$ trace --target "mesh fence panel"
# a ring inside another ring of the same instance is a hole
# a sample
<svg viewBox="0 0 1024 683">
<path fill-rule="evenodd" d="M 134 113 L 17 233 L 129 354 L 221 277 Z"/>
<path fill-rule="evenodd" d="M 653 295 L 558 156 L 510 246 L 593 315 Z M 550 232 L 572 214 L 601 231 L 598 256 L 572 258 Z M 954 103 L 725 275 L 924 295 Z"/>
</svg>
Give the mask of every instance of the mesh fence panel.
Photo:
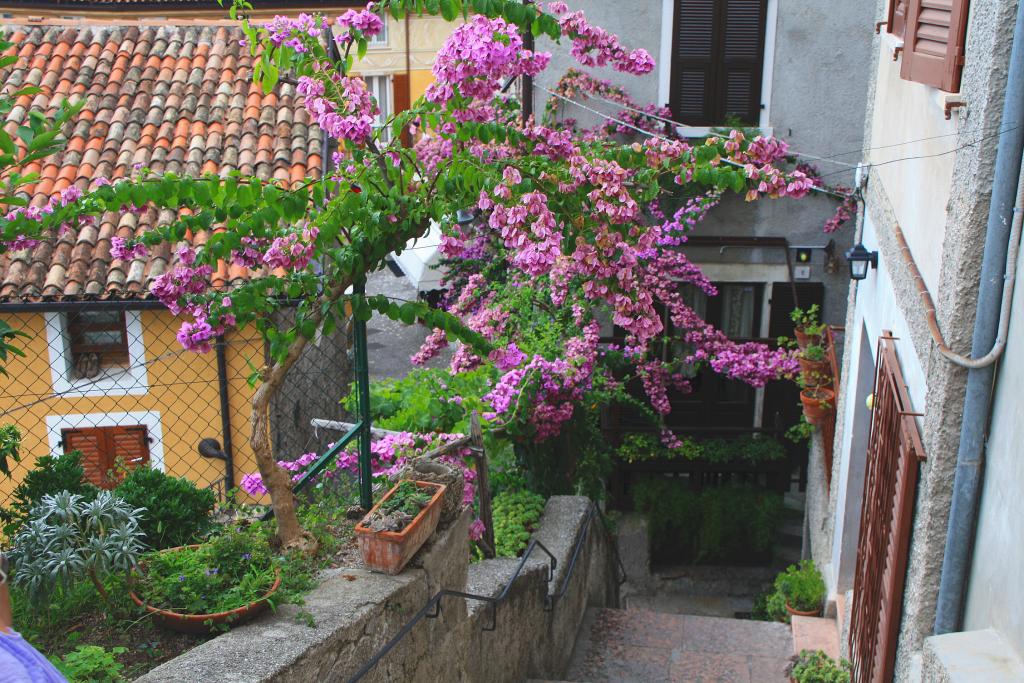
<svg viewBox="0 0 1024 683">
<path fill-rule="evenodd" d="M 15 488 L 39 457 L 81 450 L 87 479 L 100 486 L 113 487 L 125 469 L 145 464 L 194 481 L 197 485 L 214 489 L 220 496 L 257 467 L 249 444 L 252 389 L 247 379 L 266 363 L 264 343 L 256 331 L 247 329 L 224 337 L 220 348 L 201 354 L 183 350 L 175 338 L 181 321 L 162 308 L 95 303 L 11 312 L 0 309 L 0 318 L 26 335 L 15 343 L 26 355 L 7 361 L 8 377 L 0 377 L 0 424 L 16 424 L 22 436 L 21 463 L 12 463 L 12 477 L 0 477 L 0 505 L 7 505 Z M 270 405 L 272 443 L 276 459 L 292 460 L 309 451 L 322 451 L 336 435 L 316 431 L 309 425 L 312 418 L 345 419 L 339 400 L 347 393 L 350 380 L 349 342 L 344 330 L 327 337 L 318 337 L 308 345 Z M 289 313 L 282 313 L 278 323 L 286 324 Z M 198 448 L 205 439 L 205 454 Z"/>
</svg>

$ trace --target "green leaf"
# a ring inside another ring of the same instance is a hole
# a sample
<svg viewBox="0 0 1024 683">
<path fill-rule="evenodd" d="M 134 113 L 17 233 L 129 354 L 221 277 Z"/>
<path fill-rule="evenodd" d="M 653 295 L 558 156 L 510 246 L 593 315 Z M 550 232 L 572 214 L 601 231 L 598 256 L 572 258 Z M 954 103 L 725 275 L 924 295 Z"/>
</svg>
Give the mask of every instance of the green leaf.
<svg viewBox="0 0 1024 683">
<path fill-rule="evenodd" d="M 459 9 L 456 4 L 455 0 L 440 0 L 440 11 L 443 18 L 447 21 L 454 21 L 457 17 L 459 13 Z"/>
</svg>

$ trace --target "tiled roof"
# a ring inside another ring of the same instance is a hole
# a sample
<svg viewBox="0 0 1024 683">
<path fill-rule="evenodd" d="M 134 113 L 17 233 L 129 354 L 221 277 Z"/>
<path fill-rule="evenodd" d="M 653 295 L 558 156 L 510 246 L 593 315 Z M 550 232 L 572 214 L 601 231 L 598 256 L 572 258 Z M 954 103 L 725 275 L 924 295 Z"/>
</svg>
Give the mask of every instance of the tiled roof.
<svg viewBox="0 0 1024 683">
<path fill-rule="evenodd" d="M 66 150 L 27 169 L 40 172 L 40 179 L 30 190 L 34 204 L 43 205 L 49 197 L 72 184 L 85 190 L 97 178 L 129 178 L 140 165 L 156 171 L 192 175 L 238 169 L 242 174 L 294 183 L 321 170 L 321 135 L 288 83 L 266 95 L 252 83 L 252 56 L 238 45 L 242 32 L 232 27 L 195 25 L 184 27 L 0 27 L 0 34 L 15 46 L 6 53 L 20 56 L 18 63 L 0 73 L 0 82 L 7 86 L 38 85 L 43 93 L 20 99 L 4 123 L 8 130 L 24 119 L 27 109 L 53 110 L 64 98 L 87 98 L 76 122 L 65 128 Z M 170 246 L 153 249 L 149 258 L 125 263 L 110 257 L 111 236 L 127 237 L 174 218 L 173 212 L 153 210 L 140 216 L 106 213 L 95 226 L 73 229 L 32 249 L 0 255 L 0 302 L 102 298 L 135 298 L 147 296 L 150 281 L 173 265 Z M 216 284 L 247 277 L 245 270 L 225 264 L 213 277 Z M 204 243 L 205 235 L 196 235 L 193 242 Z"/>
</svg>

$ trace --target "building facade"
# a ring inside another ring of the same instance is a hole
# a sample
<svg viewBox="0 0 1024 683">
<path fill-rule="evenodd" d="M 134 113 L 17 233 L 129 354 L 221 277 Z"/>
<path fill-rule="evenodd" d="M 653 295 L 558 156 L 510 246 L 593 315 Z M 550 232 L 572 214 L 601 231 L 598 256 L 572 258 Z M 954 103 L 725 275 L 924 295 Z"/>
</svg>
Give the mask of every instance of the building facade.
<svg viewBox="0 0 1024 683">
<path fill-rule="evenodd" d="M 974 0 L 935 4 L 920 0 L 882 0 L 874 7 L 880 26 L 867 67 L 870 73 L 861 175 L 865 213 L 856 239 L 870 252 L 877 252 L 877 266 L 850 288 L 831 486 L 826 482 L 820 439 L 812 450 L 810 473 L 809 550 L 825 575 L 841 628 L 843 645 L 854 660 L 858 680 L 1021 680 L 1021 577 L 1024 561 L 1019 551 L 1022 474 L 1014 445 L 1020 434 L 1019 405 L 1013 394 L 1020 381 L 1020 346 L 1011 334 L 997 371 L 991 414 L 964 400 L 979 376 L 994 369 L 969 370 L 949 358 L 957 352 L 980 357 L 989 350 L 978 348 L 979 291 L 1000 291 L 1004 278 L 982 275 L 984 261 L 999 262 L 1008 245 L 985 245 L 993 223 L 1009 229 L 1012 201 L 994 207 L 990 198 L 1008 182 L 1016 189 L 1020 162 L 1019 124 L 1003 119 L 1017 2 Z M 963 466 L 972 433 L 983 435 L 984 467 L 980 479 L 980 509 L 961 484 L 983 468 Z M 1016 147 L 1012 174 L 995 171 L 999 145 Z M 955 494 L 961 510 L 979 509 L 975 528 L 969 517 L 951 513 Z M 973 560 L 958 564 L 956 546 L 973 546 Z M 1008 312 L 1019 313 L 1019 291 Z"/>
</svg>

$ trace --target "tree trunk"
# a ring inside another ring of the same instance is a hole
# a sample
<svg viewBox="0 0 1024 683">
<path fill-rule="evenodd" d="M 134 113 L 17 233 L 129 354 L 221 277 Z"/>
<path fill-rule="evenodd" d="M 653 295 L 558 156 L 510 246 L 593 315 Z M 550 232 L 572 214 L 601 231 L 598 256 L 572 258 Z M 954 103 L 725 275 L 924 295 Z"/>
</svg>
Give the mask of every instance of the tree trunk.
<svg viewBox="0 0 1024 683">
<path fill-rule="evenodd" d="M 301 355 L 309 340 L 300 334 L 291 345 L 284 359 L 267 367 L 262 375 L 262 382 L 253 395 L 252 402 L 250 445 L 253 451 L 263 481 L 271 497 L 271 503 L 278 526 L 278 538 L 285 549 L 297 549 L 312 554 L 316 552 L 319 543 L 303 529 L 298 521 L 290 473 L 277 465 L 274 459 L 270 436 L 269 405 L 272 398 L 280 388 L 288 372 Z M 334 304 L 343 294 L 350 284 L 346 281 L 327 293 L 322 300 Z M 319 325 L 324 316 L 318 313 L 310 317 Z M 320 311 L 322 307 L 318 306 L 315 310 Z"/>
</svg>

